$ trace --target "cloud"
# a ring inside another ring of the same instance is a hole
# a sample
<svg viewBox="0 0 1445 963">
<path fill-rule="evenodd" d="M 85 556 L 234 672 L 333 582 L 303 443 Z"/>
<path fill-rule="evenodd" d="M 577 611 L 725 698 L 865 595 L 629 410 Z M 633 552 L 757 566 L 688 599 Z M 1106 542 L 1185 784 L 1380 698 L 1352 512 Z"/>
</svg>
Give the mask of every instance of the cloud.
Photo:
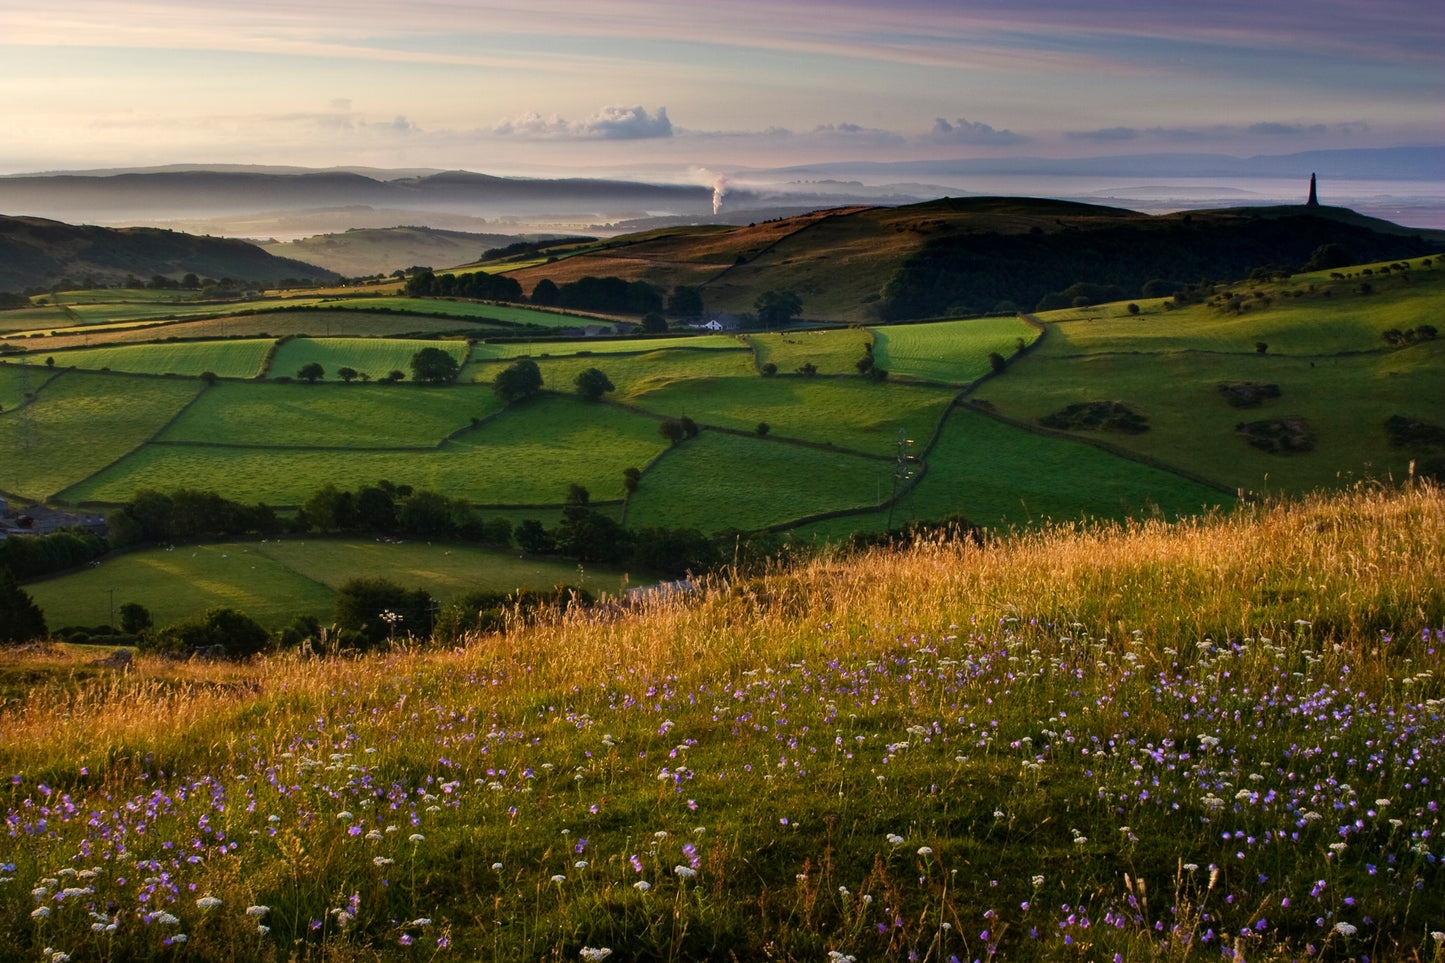
<svg viewBox="0 0 1445 963">
<path fill-rule="evenodd" d="M 1090 131 L 1074 131 L 1066 132 L 1066 136 L 1071 139 L 1088 140 L 1098 142 L 1115 142 L 1136 140 L 1139 135 L 1140 131 L 1133 127 L 1116 126 L 1118 127 L 1107 128 Z"/>
<path fill-rule="evenodd" d="M 1248 134 L 1262 136 L 1297 136 L 1307 134 L 1322 134 L 1327 132 L 1328 128 L 1324 124 L 1304 125 L 1299 125 L 1269 122 L 1251 124 L 1245 129 Z"/>
<path fill-rule="evenodd" d="M 503 122 L 492 129 L 494 134 L 527 139 L 584 140 L 633 140 L 667 138 L 673 137 L 673 128 L 664 107 L 659 107 L 654 115 L 641 106 L 603 106 L 584 121 L 570 122 L 557 115 L 545 117 L 535 112 L 529 112 L 517 118 Z"/>
<path fill-rule="evenodd" d="M 850 122 L 843 122 L 836 124 L 819 125 L 804 134 L 800 135 L 803 140 L 835 145 L 860 146 L 893 146 L 905 143 L 905 139 L 896 133 L 876 128 L 869 128 Z"/>
<path fill-rule="evenodd" d="M 935 144 L 989 146 L 1023 144 L 1031 139 L 1007 129 L 998 130 L 985 123 L 971 122 L 959 117 L 952 123 L 942 118 L 937 118 L 932 129 L 924 138 L 926 142 Z"/>
</svg>

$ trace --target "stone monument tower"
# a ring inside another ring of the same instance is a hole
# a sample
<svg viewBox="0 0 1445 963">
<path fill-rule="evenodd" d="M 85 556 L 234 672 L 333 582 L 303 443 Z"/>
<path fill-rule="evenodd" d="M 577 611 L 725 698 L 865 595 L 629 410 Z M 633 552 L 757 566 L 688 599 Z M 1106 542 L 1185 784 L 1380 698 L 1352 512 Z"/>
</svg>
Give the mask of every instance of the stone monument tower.
<svg viewBox="0 0 1445 963">
<path fill-rule="evenodd" d="M 1306 207 L 1320 207 L 1317 195 L 1316 186 L 1316 176 L 1313 172 L 1311 175 L 1308 198 Z"/>
</svg>

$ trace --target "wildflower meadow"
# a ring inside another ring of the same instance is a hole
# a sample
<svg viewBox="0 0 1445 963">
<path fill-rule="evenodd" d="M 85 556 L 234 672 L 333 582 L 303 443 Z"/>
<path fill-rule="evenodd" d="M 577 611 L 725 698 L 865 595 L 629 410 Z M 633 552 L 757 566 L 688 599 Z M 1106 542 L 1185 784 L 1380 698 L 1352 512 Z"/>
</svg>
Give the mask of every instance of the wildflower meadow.
<svg viewBox="0 0 1445 963">
<path fill-rule="evenodd" d="M 1249 506 L 1227 514 L 1172 523 L 1064 524 L 990 537 L 823 556 L 751 577 L 717 577 L 696 594 L 542 616 L 444 650 L 417 639 L 370 657 L 277 656 L 240 664 L 138 662 L 123 672 L 85 673 L 62 652 L 3 656 L 6 671 L 31 683 L 1 709 L 0 960 L 811 960 L 1445 960 L 1445 685 L 1445 491 L 1419 484 Z"/>
</svg>

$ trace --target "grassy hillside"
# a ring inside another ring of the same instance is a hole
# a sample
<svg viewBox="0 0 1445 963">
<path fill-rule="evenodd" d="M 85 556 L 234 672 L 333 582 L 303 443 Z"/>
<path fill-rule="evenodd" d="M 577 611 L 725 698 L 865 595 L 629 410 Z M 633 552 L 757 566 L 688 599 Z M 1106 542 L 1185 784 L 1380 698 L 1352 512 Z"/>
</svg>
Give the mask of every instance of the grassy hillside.
<svg viewBox="0 0 1445 963">
<path fill-rule="evenodd" d="M 1345 495 L 1263 505 L 1183 523 L 1047 527 L 984 544 L 942 543 L 828 559 L 596 616 L 579 610 L 444 651 L 411 646 L 361 658 L 272 657 L 241 665 L 141 660 L 123 674 L 86 665 L 93 653 L 62 650 L 0 655 L 0 769 L 14 774 L 1 801 L 12 839 L 0 892 L 1 959 L 33 960 L 44 946 L 80 958 L 169 956 L 179 938 L 195 959 L 307 958 L 426 959 L 1173 959 L 1438 959 L 1445 904 L 1438 833 L 1440 772 L 1445 771 L 1445 498 L 1437 488 L 1357 488 Z"/>
<path fill-rule="evenodd" d="M 109 228 L 71 225 L 41 218 L 0 216 L 0 290 L 17 291 L 33 287 L 48 287 L 67 279 L 93 278 L 104 284 L 118 283 L 135 274 L 148 281 L 155 274 L 179 277 L 189 272 L 206 277 L 270 282 L 287 277 L 335 278 L 334 272 L 296 260 L 274 257 L 249 242 L 226 238 L 196 236 L 154 228 Z"/>
</svg>

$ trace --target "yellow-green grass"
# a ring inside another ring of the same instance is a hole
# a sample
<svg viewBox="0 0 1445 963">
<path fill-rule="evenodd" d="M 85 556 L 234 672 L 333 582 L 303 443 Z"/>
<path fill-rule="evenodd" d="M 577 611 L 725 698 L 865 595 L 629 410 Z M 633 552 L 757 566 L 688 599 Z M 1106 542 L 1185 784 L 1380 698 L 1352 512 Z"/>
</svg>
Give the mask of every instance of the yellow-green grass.
<svg viewBox="0 0 1445 963">
<path fill-rule="evenodd" d="M 875 383 L 855 375 L 849 378 L 753 377 L 712 378 L 667 382 L 634 394 L 626 400 L 661 415 L 676 417 L 686 415 L 698 423 L 751 432 L 761 423 L 768 423 L 770 435 L 813 442 L 880 455 L 891 455 L 895 450 L 900 431 L 924 444 L 955 395 L 952 390 L 928 386 Z"/>
<path fill-rule="evenodd" d="M 460 300 L 399 297 L 363 298 L 339 300 L 330 305 L 340 310 L 389 310 L 397 312 L 414 312 L 420 314 L 442 314 L 463 319 L 480 321 L 495 320 L 511 324 L 530 325 L 553 328 L 582 326 L 590 322 L 588 318 L 535 308 Z"/>
<path fill-rule="evenodd" d="M 585 485 L 596 499 L 621 498 L 623 469 L 644 466 L 665 446 L 654 419 L 606 405 L 589 404 L 563 397 L 547 397 L 520 404 L 478 429 L 464 433 L 434 451 L 412 452 L 268 450 L 149 445 L 66 495 L 69 500 L 121 503 L 143 488 L 166 490 L 182 487 L 213 491 L 238 501 L 297 506 L 326 483 L 352 489 L 384 479 L 444 493 L 479 504 L 520 505 L 564 503 L 570 483 Z"/>
<path fill-rule="evenodd" d="M 592 568 L 580 576 L 574 564 L 519 559 L 515 554 L 441 543 L 290 537 L 275 540 L 187 545 L 139 550 L 107 556 L 98 567 L 26 585 L 25 590 L 38 602 L 52 627 L 108 625 L 112 594 L 117 607 L 130 601 L 145 605 L 159 626 L 196 617 L 214 607 L 232 607 L 243 611 L 269 629 L 281 627 L 300 614 L 330 620 L 338 588 L 350 579 L 383 577 L 408 589 L 422 588 L 441 602 L 471 590 L 511 592 L 521 588 L 545 589 L 584 578 L 590 591 L 616 593 L 622 583 L 621 574 Z"/>
<path fill-rule="evenodd" d="M 1382 332 L 1394 327 L 1404 331 L 1426 323 L 1439 327 L 1445 303 L 1445 270 L 1412 272 L 1408 283 L 1398 275 L 1317 283 L 1315 293 L 1308 292 L 1309 283 L 1237 284 L 1229 289 L 1246 297 L 1247 309 L 1242 315 L 1205 303 L 1166 311 L 1162 301 L 1140 301 L 1141 314 L 1131 317 L 1121 304 L 1039 314 L 1038 319 L 1049 324 L 1038 354 L 1051 357 L 1110 352 L 1144 352 L 1192 349 L 1230 353 L 1254 353 L 1257 341 L 1266 343 L 1269 353 L 1310 356 L 1380 349 Z M 1246 296 L 1255 289 L 1271 297 L 1268 306 Z M 1374 294 L 1359 293 L 1361 279 L 1373 283 Z M 1280 293 L 1302 291 L 1300 297 Z"/>
<path fill-rule="evenodd" d="M 604 396 L 611 400 L 634 401 L 642 394 L 673 383 L 695 384 L 702 380 L 723 377 L 756 377 L 751 352 L 739 345 L 736 350 L 693 350 L 686 348 L 667 348 L 635 354 L 603 353 L 599 356 L 585 355 L 570 355 L 535 358 L 547 389 L 565 393 L 575 391 L 575 378 L 581 372 L 590 368 L 601 370 L 615 386 L 615 392 Z M 510 363 L 503 360 L 469 364 L 465 374 L 475 383 L 489 383 Z"/>
<path fill-rule="evenodd" d="M 421 333 L 452 333 L 461 330 L 482 335 L 501 333 L 505 329 L 493 329 L 462 319 L 315 308 L 305 310 L 279 309 L 221 315 L 200 320 L 171 322 L 163 321 L 138 324 L 103 325 L 58 329 L 55 335 L 33 340 L 16 338 L 10 342 L 40 356 L 57 349 L 132 342 L 151 342 L 161 339 L 209 339 L 257 336 L 279 337 L 287 335 L 344 336 L 370 337 L 411 335 Z"/>
<path fill-rule="evenodd" d="M 340 380 L 337 371 L 342 367 L 349 367 L 375 380 L 384 377 L 392 370 L 401 370 L 407 378 L 411 377 L 410 362 L 414 355 L 429 347 L 447 351 L 459 364 L 466 363 L 468 348 L 466 341 L 450 340 L 415 340 L 368 338 L 296 338 L 280 346 L 267 372 L 268 378 L 296 377 L 303 366 L 313 363 L 323 365 L 325 380 Z"/>
<path fill-rule="evenodd" d="M 181 318 L 191 316 L 229 313 L 245 307 L 244 302 L 200 303 L 176 303 L 164 301 L 147 303 L 127 302 L 107 302 L 67 305 L 67 310 L 82 324 L 102 324 L 159 319 Z"/>
<path fill-rule="evenodd" d="M 870 329 L 875 339 L 874 350 L 875 364 L 891 374 L 947 383 L 966 383 L 974 380 L 991 371 L 989 356 L 993 352 L 1007 358 L 1016 353 L 1020 339 L 1027 345 L 1033 343 L 1039 335 L 1038 330 L 1015 317 L 957 320 L 926 324 L 875 327 Z"/>
<path fill-rule="evenodd" d="M 0 406 L 3 406 L 3 411 L 8 412 L 23 401 L 27 392 L 34 393 L 41 389 L 49 380 L 62 373 L 56 369 L 42 366 L 32 365 L 24 366 L 11 359 L 11 361 L 0 361 Z"/>
<path fill-rule="evenodd" d="M 1445 497 L 1420 487 L 1266 505 L 1190 522 L 1055 527 L 994 539 L 824 558 L 596 617 L 571 613 L 435 649 L 413 644 L 355 658 L 262 657 L 248 664 L 140 658 L 122 673 L 88 667 L 77 650 L 2 652 L 4 812 L 13 835 L 0 902 L 11 958 L 36 959 L 44 946 L 81 958 L 160 959 L 180 931 L 188 959 L 312 958 L 526 960 L 616 959 L 939 960 L 1209 960 L 1238 948 L 1252 960 L 1336 959 L 1433 960 L 1444 902 L 1438 884 L 1438 779 L 1445 683 Z M 98 916 L 122 920 L 113 934 L 92 930 Z"/>
<path fill-rule="evenodd" d="M 192 291 L 140 288 L 97 288 L 62 292 L 37 298 L 36 303 L 48 302 L 53 304 L 82 305 L 102 303 L 140 302 L 155 303 L 188 303 L 199 299 L 200 291 Z"/>
<path fill-rule="evenodd" d="M 157 432 L 203 388 L 202 382 L 190 380 L 67 372 L 48 382 L 32 404 L 0 414 L 0 489 L 38 500 L 53 496 L 127 454 Z"/>
<path fill-rule="evenodd" d="M 74 349 L 53 354 L 56 365 L 91 370 L 108 369 L 114 371 L 147 374 L 176 374 L 194 376 L 207 372 L 228 378 L 250 378 L 258 375 L 274 341 L 257 339 L 202 342 L 181 342 L 152 345 L 132 345 Z"/>
<path fill-rule="evenodd" d="M 927 455 L 928 472 L 904 507 L 918 518 L 935 519 L 959 510 L 977 524 L 1002 525 L 1085 518 L 1116 519 L 1151 516 L 1157 511 L 1170 518 L 1205 512 L 1212 506 L 1232 504 L 1235 499 L 1221 491 L 1159 469 L 1125 459 L 1086 444 L 1036 435 L 965 408 L 950 414 L 935 448 Z"/>
<path fill-rule="evenodd" d="M 748 347 L 731 335 L 708 334 L 695 336 L 570 340 L 566 341 L 530 340 L 511 340 L 474 345 L 473 360 L 530 358 L 537 360 L 577 355 L 636 354 L 676 348 L 713 351 L 729 351 Z"/>
<path fill-rule="evenodd" d="M 630 500 L 627 519 L 628 528 L 651 526 L 696 528 L 704 532 L 760 529 L 817 513 L 876 504 L 880 492 L 885 498 L 892 467 L 888 462 L 779 442 L 706 431 L 668 452 L 646 476 Z"/>
<path fill-rule="evenodd" d="M 160 441 L 257 446 L 313 446 L 323 448 L 429 447 L 441 444 L 450 434 L 501 408 L 491 389 L 468 386 L 427 387 L 418 385 L 345 384 L 328 382 L 322 384 L 222 383 L 209 390 L 156 440 Z"/>
<path fill-rule="evenodd" d="M 860 328 L 838 329 L 749 334 L 745 338 L 754 348 L 759 367 L 769 363 L 776 365 L 779 373 L 789 374 L 805 364 L 812 363 L 820 374 L 857 374 L 855 364 L 864 354 L 865 346 L 873 341 L 872 333 Z"/>
<path fill-rule="evenodd" d="M 1315 359 L 1180 352 L 1158 355 L 1106 355 L 1073 359 L 1025 358 L 1004 375 L 983 384 L 975 395 L 996 405 L 1000 413 L 1031 423 L 1074 402 L 1122 400 L 1149 419 L 1150 431 L 1137 435 L 1087 433 L 1235 487 L 1253 491 L 1279 490 L 1302 491 L 1368 477 L 1404 477 L 1413 452 L 1391 448 L 1383 427 L 1388 416 L 1399 414 L 1437 424 L 1445 423 L 1445 342 L 1437 341 L 1386 352 Z M 1237 424 L 1286 416 L 1304 416 L 1318 435 L 1314 451 L 1288 455 L 1270 454 L 1251 447 L 1235 429 Z M 1217 384 L 1228 381 L 1277 384 L 1282 395 L 1255 408 L 1232 408 L 1218 392 Z"/>
<path fill-rule="evenodd" d="M 72 320 L 62 307 L 33 307 L 0 311 L 0 332 L 23 331 L 35 329 L 43 329 L 47 330 L 71 324 Z"/>
</svg>

